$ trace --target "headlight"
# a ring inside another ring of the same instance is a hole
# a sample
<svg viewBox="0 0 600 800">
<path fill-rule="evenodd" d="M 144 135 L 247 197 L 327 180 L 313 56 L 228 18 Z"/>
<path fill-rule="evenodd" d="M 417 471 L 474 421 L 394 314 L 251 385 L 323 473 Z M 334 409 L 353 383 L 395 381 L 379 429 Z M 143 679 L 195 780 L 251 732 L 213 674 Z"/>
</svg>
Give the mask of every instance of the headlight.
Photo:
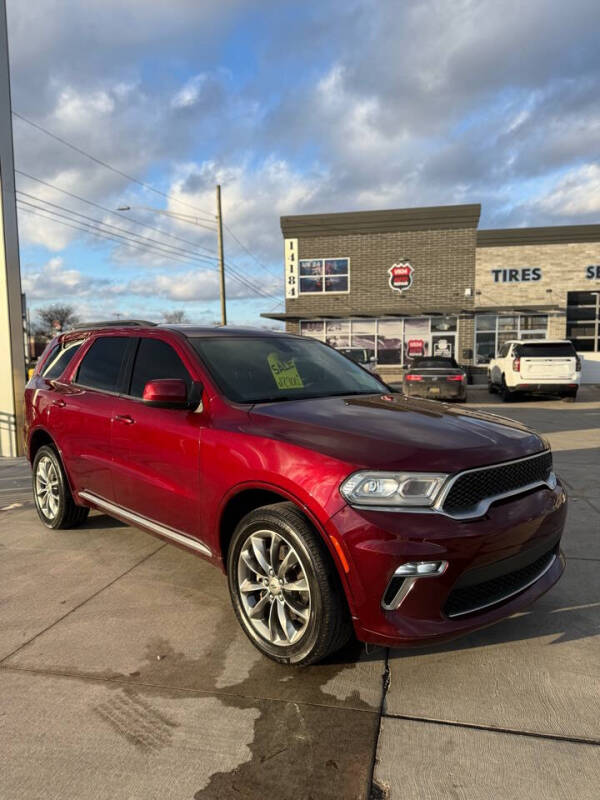
<svg viewBox="0 0 600 800">
<path fill-rule="evenodd" d="M 364 472 L 357 472 L 352 475 L 341 484 L 340 491 L 347 501 L 352 505 L 429 507 L 433 504 L 448 476 L 447 474 L 422 473 Z"/>
</svg>

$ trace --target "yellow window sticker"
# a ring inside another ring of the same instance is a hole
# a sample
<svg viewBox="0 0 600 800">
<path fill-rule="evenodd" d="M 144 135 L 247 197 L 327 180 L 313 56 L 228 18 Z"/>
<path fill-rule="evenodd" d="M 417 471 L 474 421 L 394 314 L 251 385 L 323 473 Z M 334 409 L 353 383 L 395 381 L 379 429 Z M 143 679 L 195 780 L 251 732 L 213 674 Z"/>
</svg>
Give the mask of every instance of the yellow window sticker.
<svg viewBox="0 0 600 800">
<path fill-rule="evenodd" d="M 268 363 L 272 374 L 278 389 L 293 389 L 304 388 L 304 385 L 296 367 L 294 359 L 286 361 L 282 361 L 275 352 L 268 355 Z"/>
</svg>

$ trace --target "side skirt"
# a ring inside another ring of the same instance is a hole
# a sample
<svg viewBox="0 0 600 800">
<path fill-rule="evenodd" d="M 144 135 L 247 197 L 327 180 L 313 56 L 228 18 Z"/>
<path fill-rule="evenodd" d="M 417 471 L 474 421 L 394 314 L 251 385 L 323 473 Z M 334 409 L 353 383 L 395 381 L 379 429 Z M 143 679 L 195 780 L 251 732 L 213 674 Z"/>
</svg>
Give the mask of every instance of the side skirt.
<svg viewBox="0 0 600 800">
<path fill-rule="evenodd" d="M 214 557 L 208 546 L 196 539 L 178 531 L 172 529 L 104 499 L 86 490 L 78 492 L 79 497 L 91 504 L 98 509 L 157 535 L 208 557 Z"/>
</svg>

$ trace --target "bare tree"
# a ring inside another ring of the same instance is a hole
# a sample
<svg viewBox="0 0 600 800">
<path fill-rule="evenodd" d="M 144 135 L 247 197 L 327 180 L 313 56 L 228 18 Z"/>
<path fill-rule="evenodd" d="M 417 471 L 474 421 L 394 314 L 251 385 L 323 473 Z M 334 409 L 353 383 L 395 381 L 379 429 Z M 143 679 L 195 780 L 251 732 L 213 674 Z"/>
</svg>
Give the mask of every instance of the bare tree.
<svg viewBox="0 0 600 800">
<path fill-rule="evenodd" d="M 164 319 L 166 323 L 175 324 L 180 324 L 185 323 L 189 321 L 186 314 L 184 310 L 173 310 L 167 311 L 162 314 Z"/>
<path fill-rule="evenodd" d="M 47 337 L 51 337 L 63 331 L 79 321 L 79 318 L 72 306 L 60 304 L 53 304 L 36 310 L 40 321 L 36 326 L 36 333 L 40 334 Z"/>
</svg>

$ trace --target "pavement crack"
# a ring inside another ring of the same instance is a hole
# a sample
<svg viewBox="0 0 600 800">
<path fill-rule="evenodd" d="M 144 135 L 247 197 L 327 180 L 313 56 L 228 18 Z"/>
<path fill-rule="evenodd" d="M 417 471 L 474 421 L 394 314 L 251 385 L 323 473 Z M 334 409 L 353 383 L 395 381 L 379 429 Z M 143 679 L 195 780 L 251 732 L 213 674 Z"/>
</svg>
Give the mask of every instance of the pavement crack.
<svg viewBox="0 0 600 800">
<path fill-rule="evenodd" d="M 378 725 L 374 743 L 374 747 L 372 757 L 368 790 L 368 800 L 383 800 L 387 795 L 387 790 L 376 781 L 374 775 L 377 762 L 377 755 L 379 739 L 381 734 L 381 724 L 384 713 L 386 697 L 391 683 L 391 673 L 389 663 L 389 648 L 385 649 L 385 657 L 384 668 L 382 676 L 382 689 L 381 700 L 378 712 Z"/>
<path fill-rule="evenodd" d="M 383 714 L 387 718 L 436 725 L 481 731 L 546 740 L 596 746 L 600 746 L 600 738 L 558 734 L 523 730 L 507 727 L 440 719 L 406 714 Z"/>
<path fill-rule="evenodd" d="M 51 629 L 91 600 L 113 585 L 143 563 L 152 557 L 168 544 L 164 543 L 148 554 L 82 601 L 70 609 L 64 614 L 58 618 L 24 642 L 7 655 L 0 659 L 0 665 L 2 665 L 9 659 L 39 637 Z"/>
</svg>

